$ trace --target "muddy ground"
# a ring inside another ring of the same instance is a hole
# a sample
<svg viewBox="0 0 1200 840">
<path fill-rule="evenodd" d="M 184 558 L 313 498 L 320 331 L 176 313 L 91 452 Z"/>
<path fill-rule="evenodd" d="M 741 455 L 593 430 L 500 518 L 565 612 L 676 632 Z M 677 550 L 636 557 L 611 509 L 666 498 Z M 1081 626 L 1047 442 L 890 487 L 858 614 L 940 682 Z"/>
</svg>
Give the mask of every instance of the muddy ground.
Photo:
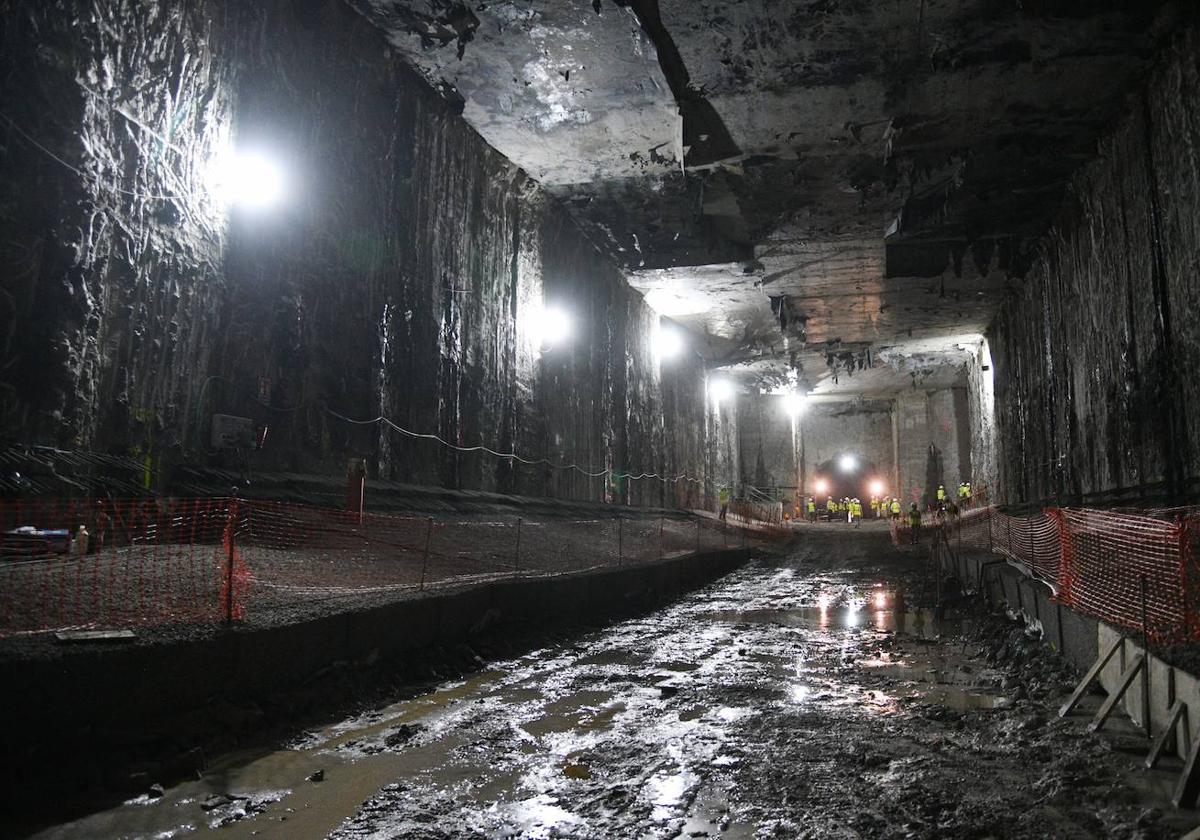
<svg viewBox="0 0 1200 840">
<path fill-rule="evenodd" d="M 893 549 L 877 527 L 811 526 L 788 556 L 754 563 L 660 611 L 502 661 L 480 662 L 476 673 L 302 734 L 275 749 L 225 756 L 195 780 L 166 789 L 152 788 L 123 806 L 45 831 L 39 837 L 175 837 L 219 831 L 223 837 L 448 838 L 489 837 L 1177 837 L 1200 820 L 1166 804 L 1172 772 L 1135 770 L 1147 742 L 1128 725 L 1088 735 L 1084 715 L 1061 720 L 1053 713 L 1076 678 L 1053 653 L 1002 617 L 980 615 L 964 600 L 947 618 L 925 608 L 934 583 L 922 552 Z"/>
</svg>

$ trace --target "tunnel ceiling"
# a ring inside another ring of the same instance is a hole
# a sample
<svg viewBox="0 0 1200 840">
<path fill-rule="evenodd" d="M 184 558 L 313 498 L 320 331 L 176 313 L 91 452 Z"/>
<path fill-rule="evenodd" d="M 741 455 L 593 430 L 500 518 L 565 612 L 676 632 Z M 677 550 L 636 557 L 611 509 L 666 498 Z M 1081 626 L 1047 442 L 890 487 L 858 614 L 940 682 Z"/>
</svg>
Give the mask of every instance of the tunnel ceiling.
<svg viewBox="0 0 1200 840">
<path fill-rule="evenodd" d="M 736 371 L 745 382 L 771 391 L 795 381 L 819 394 L 885 395 L 906 387 L 940 387 L 961 381 L 966 347 L 984 331 L 1007 285 L 1022 275 L 1037 238 L 1047 227 L 1071 174 L 1094 154 L 1095 141 L 1184 9 L 1181 4 L 1159 0 L 512 0 L 466 3 L 445 0 L 352 0 L 487 141 L 558 196 L 598 247 L 612 256 L 653 307 L 691 330 L 709 363 Z"/>
</svg>

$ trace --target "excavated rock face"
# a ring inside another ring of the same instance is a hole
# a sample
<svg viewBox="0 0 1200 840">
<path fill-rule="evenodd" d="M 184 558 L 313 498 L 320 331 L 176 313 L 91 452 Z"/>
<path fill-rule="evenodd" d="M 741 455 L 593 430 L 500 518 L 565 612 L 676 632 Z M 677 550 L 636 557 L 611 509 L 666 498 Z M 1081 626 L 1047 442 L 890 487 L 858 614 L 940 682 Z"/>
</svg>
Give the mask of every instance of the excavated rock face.
<svg viewBox="0 0 1200 840">
<path fill-rule="evenodd" d="M 1138 99 L 1099 146 L 1099 158 L 1079 174 L 1042 252 L 1016 295 L 1005 303 L 996 321 L 991 346 L 997 369 L 995 396 L 1002 451 L 999 476 L 1009 498 L 1167 504 L 1194 500 L 1200 473 L 1200 378 L 1200 332 L 1195 315 L 1200 309 L 1200 206 L 1200 75 L 1195 62 L 1200 36 L 1192 27 L 1169 48 Z"/>
<path fill-rule="evenodd" d="M 1072 173 L 1093 156 L 1095 141 L 1184 8 L 1173 2 L 1086 3 L 1069 0 L 881 3 L 864 0 L 546 0 L 465 3 L 448 0 L 353 0 L 417 69 L 459 104 L 467 120 L 493 145 L 564 201 L 593 242 L 613 256 L 652 305 L 694 330 L 714 364 L 735 365 L 768 389 L 797 381 L 820 393 L 888 394 L 909 387 L 933 365 L 952 369 L 941 376 L 962 384 L 961 366 L 990 321 L 1009 279 L 1022 276 Z"/>
<path fill-rule="evenodd" d="M 162 477 L 176 461 L 250 469 L 344 471 L 347 457 L 365 457 L 374 475 L 421 483 L 649 503 L 681 501 L 704 485 L 621 482 L 467 453 L 346 420 L 384 417 L 468 448 L 477 444 L 582 467 L 704 476 L 710 481 L 729 481 L 736 473 L 735 421 L 708 403 L 701 359 L 661 366 L 650 346 L 657 319 L 548 193 L 496 151 L 388 50 L 379 32 L 339 0 L 143 2 L 139 0 L 1 0 L 0 5 L 0 266 L 0 435 L 24 441 L 144 455 Z M 210 162 L 232 146 L 263 150 L 282 164 L 285 195 L 277 205 L 257 212 L 220 205 L 210 187 Z M 262 452 L 230 454 L 210 450 L 209 419 L 216 412 L 247 417 L 268 431 Z M 567 302 L 577 317 L 572 342 L 540 353 L 536 333 L 542 299 Z M 473 14 L 447 7 L 425 35 L 432 48 L 470 49 Z"/>
</svg>

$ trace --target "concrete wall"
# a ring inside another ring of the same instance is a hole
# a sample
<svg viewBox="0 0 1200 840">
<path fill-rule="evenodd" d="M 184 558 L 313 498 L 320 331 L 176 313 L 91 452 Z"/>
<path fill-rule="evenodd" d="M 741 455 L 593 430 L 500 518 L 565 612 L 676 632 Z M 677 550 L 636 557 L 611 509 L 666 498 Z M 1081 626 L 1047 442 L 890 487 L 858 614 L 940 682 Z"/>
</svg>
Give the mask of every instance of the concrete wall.
<svg viewBox="0 0 1200 840">
<path fill-rule="evenodd" d="M 656 317 L 543 190 L 482 141 L 445 100 L 392 56 L 381 34 L 339 0 L 191 0 L 177 4 L 131 0 L 5 0 L 0 6 L 0 99 L 6 103 L 0 171 L 0 271 L 0 437 L 137 456 L 162 480 L 177 463 L 341 474 L 349 457 L 364 457 L 379 478 L 526 494 L 670 504 L 677 488 L 653 480 L 612 487 L 600 479 L 445 448 L 372 425 L 352 425 L 329 412 L 366 420 L 383 415 L 414 431 L 551 461 L 640 472 L 691 472 L 719 482 L 737 479 L 736 411 L 707 406 L 705 367 L 696 355 L 661 366 L 650 348 Z M 234 143 L 263 149 L 283 164 L 287 189 L 280 204 L 259 212 L 225 211 L 209 190 L 209 162 Z M 209 451 L 209 417 L 216 412 L 248 417 L 270 430 L 264 451 L 236 454 Z M 575 329 L 569 344 L 539 354 L 540 307 L 544 299 L 572 312 Z"/>
<path fill-rule="evenodd" d="M 1129 100 L 1125 116 L 1099 144 L 1099 158 L 1075 178 L 1065 206 L 1026 279 L 1002 309 L 988 334 L 996 369 L 996 401 L 1001 445 L 999 477 L 1004 498 L 1011 501 L 1082 498 L 1086 502 L 1191 499 L 1200 471 L 1200 324 L 1194 314 L 1200 310 L 1200 71 L 1194 58 L 1200 50 L 1200 34 L 1193 28 L 1179 34 L 1140 93 Z"/>
</svg>

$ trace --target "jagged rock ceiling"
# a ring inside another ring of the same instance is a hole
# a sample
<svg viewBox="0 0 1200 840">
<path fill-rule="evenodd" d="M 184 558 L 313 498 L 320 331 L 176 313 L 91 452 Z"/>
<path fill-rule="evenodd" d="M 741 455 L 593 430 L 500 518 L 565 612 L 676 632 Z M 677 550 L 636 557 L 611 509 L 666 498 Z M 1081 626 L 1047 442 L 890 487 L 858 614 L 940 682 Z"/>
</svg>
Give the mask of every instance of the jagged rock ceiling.
<svg viewBox="0 0 1200 840">
<path fill-rule="evenodd" d="M 1098 136 L 1187 5 L 1166 0 L 495 0 L 350 0 L 386 33 L 391 44 L 462 112 L 485 139 L 557 195 L 597 245 L 613 257 L 656 309 L 689 328 L 709 360 L 768 390 L 794 380 L 817 394 L 885 395 L 907 387 L 938 387 L 961 381 L 964 350 L 984 332 L 1006 287 L 1022 274 L 1036 240 L 1047 228 L 1072 173 L 1091 157 Z"/>
</svg>

